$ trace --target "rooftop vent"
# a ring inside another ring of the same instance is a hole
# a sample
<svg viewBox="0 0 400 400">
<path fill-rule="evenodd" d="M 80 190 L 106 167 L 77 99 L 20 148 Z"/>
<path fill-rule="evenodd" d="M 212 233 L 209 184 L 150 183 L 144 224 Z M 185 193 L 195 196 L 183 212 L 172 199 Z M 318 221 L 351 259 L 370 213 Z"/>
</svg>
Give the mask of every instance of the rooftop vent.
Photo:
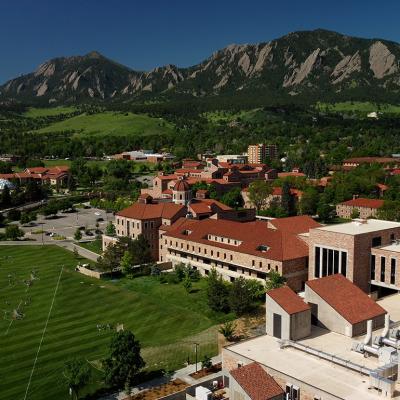
<svg viewBox="0 0 400 400">
<path fill-rule="evenodd" d="M 257 248 L 258 251 L 264 252 L 268 251 L 270 247 L 266 245 L 259 245 Z"/>
</svg>

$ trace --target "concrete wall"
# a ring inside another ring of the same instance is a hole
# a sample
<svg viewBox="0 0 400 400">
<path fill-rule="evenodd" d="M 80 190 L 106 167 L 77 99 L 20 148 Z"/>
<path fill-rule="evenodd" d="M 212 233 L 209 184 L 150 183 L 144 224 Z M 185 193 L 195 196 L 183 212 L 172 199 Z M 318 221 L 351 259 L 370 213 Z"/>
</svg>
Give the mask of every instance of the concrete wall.
<svg viewBox="0 0 400 400">
<path fill-rule="evenodd" d="M 307 310 L 302 312 L 301 312 L 290 315 L 290 330 L 291 328 L 290 337 L 291 340 L 299 340 L 308 336 L 311 334 L 311 310 Z"/>
</svg>

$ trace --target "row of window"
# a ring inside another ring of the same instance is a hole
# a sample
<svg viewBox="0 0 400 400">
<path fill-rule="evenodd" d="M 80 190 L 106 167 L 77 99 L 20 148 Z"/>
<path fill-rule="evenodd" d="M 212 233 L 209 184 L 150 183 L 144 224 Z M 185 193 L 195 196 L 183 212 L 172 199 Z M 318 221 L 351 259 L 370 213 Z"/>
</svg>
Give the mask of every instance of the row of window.
<svg viewBox="0 0 400 400">
<path fill-rule="evenodd" d="M 345 251 L 322 247 L 316 245 L 315 250 L 315 265 L 314 276 L 318 278 L 340 273 L 346 277 L 347 271 L 347 252 Z"/>
<path fill-rule="evenodd" d="M 228 238 L 220 236 L 217 236 L 209 234 L 207 235 L 207 239 L 212 241 L 224 243 L 231 244 L 237 246 L 241 244 L 242 242 L 238 240 Z"/>
<path fill-rule="evenodd" d="M 143 223 L 143 229 L 145 229 L 149 228 L 153 229 L 155 225 L 154 226 L 154 221 L 146 221 L 144 222 Z M 124 219 L 121 219 L 117 218 L 117 225 L 120 225 L 124 226 Z M 136 222 L 136 228 L 139 229 L 140 229 L 140 222 Z M 132 228 L 134 229 L 135 227 L 135 223 L 133 220 L 131 223 Z M 127 226 L 128 230 L 130 226 L 129 222 L 131 222 L 127 220 Z"/>
<path fill-rule="evenodd" d="M 396 274 L 397 262 L 395 258 L 391 258 L 390 267 L 390 284 L 395 285 L 396 283 Z M 382 256 L 380 258 L 380 282 L 385 282 L 386 280 L 386 257 Z M 376 276 L 376 257 L 375 255 L 371 255 L 371 280 L 378 280 Z"/>
<path fill-rule="evenodd" d="M 196 247 L 193 245 L 186 244 L 186 246 L 185 247 L 183 242 L 181 242 L 179 247 L 178 242 L 175 242 L 175 248 L 186 249 L 188 251 L 196 252 Z M 209 253 L 205 247 L 203 250 L 203 254 L 218 258 L 220 257 L 220 252 L 218 251 L 210 250 Z M 233 261 L 233 256 L 231 253 L 228 258 L 226 253 L 221 253 L 222 256 L 224 260 L 228 260 Z M 253 258 L 252 263 L 252 267 L 257 267 L 256 262 Z M 258 263 L 258 267 L 261 268 L 263 267 L 263 263 L 264 262 L 260 261 Z M 271 269 L 271 265 L 269 262 L 267 265 L 268 271 L 272 270 Z M 275 264 L 275 271 L 279 271 L 279 266 Z M 164 241 L 164 245 L 168 245 L 168 241 L 166 238 Z M 173 246 L 173 242 L 171 239 L 169 242 L 169 246 Z M 197 250 L 198 253 L 201 253 L 201 247 L 198 247 Z M 162 249 L 162 245 L 160 245 L 161 250 Z"/>
<path fill-rule="evenodd" d="M 230 271 L 240 273 L 244 275 L 246 271 L 250 274 L 255 272 L 250 269 L 240 266 L 233 265 L 228 263 L 220 262 L 203 257 L 190 254 L 189 255 L 185 253 L 178 251 L 171 250 L 170 254 L 176 256 L 194 261 L 200 262 L 207 265 L 211 265 L 213 263 L 218 267 L 227 269 Z M 265 279 L 266 273 L 261 272 L 257 272 L 257 277 L 261 279 Z"/>
</svg>

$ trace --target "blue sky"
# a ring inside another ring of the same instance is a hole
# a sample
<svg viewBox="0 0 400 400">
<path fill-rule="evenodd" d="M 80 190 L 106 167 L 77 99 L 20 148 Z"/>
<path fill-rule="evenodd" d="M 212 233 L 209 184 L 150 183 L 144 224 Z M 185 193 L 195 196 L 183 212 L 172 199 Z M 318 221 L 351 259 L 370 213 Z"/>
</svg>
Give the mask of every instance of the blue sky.
<svg viewBox="0 0 400 400">
<path fill-rule="evenodd" d="M 0 5 L 0 82 L 33 70 L 42 62 L 53 57 L 83 54 L 95 49 L 110 58 L 135 69 L 146 70 L 169 63 L 184 66 L 192 65 L 206 58 L 214 51 L 232 43 L 253 43 L 271 40 L 292 31 L 320 28 L 329 29 L 356 36 L 382 38 L 400 42 L 400 30 L 398 20 L 400 13 L 400 0 L 388 0 L 380 2 L 366 0 L 329 1 L 321 0 L 286 1 L 220 0 L 166 0 L 140 1 L 116 0 L 112 1 L 98 0 L 1 0 Z"/>
</svg>

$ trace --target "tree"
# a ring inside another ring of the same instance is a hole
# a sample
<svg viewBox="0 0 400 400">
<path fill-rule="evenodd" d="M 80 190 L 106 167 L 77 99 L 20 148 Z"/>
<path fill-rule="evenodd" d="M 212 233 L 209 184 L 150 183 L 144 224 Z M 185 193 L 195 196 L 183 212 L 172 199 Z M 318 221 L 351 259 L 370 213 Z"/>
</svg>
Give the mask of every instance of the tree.
<svg viewBox="0 0 400 400">
<path fill-rule="evenodd" d="M 318 192 L 315 188 L 311 187 L 305 190 L 299 202 L 299 206 L 300 212 L 303 215 L 315 215 L 317 211 L 318 199 Z"/>
<path fill-rule="evenodd" d="M 124 250 L 123 246 L 119 243 L 110 243 L 106 248 L 102 255 L 98 259 L 97 266 L 99 270 L 106 271 L 110 272 L 111 277 L 113 272 L 113 271 L 120 266 L 121 259 L 123 255 Z"/>
<path fill-rule="evenodd" d="M 129 246 L 129 250 L 132 256 L 133 265 L 137 265 L 146 264 L 152 261 L 152 257 L 148 240 L 141 234 L 137 236 L 137 238 L 132 241 Z"/>
<path fill-rule="evenodd" d="M 129 393 L 131 388 L 135 382 L 135 379 L 140 371 L 146 365 L 140 354 L 141 349 L 139 341 L 136 340 L 134 334 L 128 331 L 115 332 L 111 340 L 109 348 L 109 356 L 103 361 L 105 381 L 108 384 L 114 385 L 122 389 L 123 388 Z"/>
<path fill-rule="evenodd" d="M 331 206 L 327 201 L 325 194 L 321 194 L 319 202 L 318 204 L 317 211 L 318 215 L 322 222 L 328 222 L 332 215 L 333 209 Z"/>
<path fill-rule="evenodd" d="M 91 372 L 86 362 L 83 360 L 75 358 L 65 363 L 63 372 L 64 380 L 66 384 L 71 391 L 73 396 L 78 400 L 80 391 L 89 381 L 91 376 Z"/>
<path fill-rule="evenodd" d="M 59 204 L 55 201 L 49 201 L 49 203 L 44 207 L 42 211 L 43 215 L 47 217 L 54 216 L 58 213 L 59 209 Z"/>
<path fill-rule="evenodd" d="M 81 240 L 82 238 L 82 234 L 79 228 L 77 228 L 74 234 L 74 240 L 77 241 Z"/>
<path fill-rule="evenodd" d="M 13 224 L 12 225 L 8 225 L 5 229 L 5 235 L 7 239 L 12 240 L 16 240 L 24 236 L 24 231 L 20 229 L 17 225 Z"/>
<path fill-rule="evenodd" d="M 220 201 L 228 206 L 232 208 L 236 208 L 243 206 L 243 198 L 241 194 L 241 189 L 237 187 L 224 194 L 221 198 Z"/>
<path fill-rule="evenodd" d="M 7 184 L 5 186 L 1 194 L 0 203 L 1 207 L 4 208 L 10 207 L 12 204 L 10 190 Z"/>
<path fill-rule="evenodd" d="M 226 321 L 219 329 L 219 333 L 221 333 L 228 341 L 232 341 L 235 335 L 236 325 L 237 324 L 233 321 Z"/>
<path fill-rule="evenodd" d="M 182 282 L 183 286 L 188 293 L 190 293 L 192 286 L 192 282 L 190 278 L 189 274 L 186 274 Z"/>
<path fill-rule="evenodd" d="M 120 265 L 122 271 L 125 275 L 129 275 L 132 274 L 133 270 L 132 268 L 134 264 L 133 261 L 133 259 L 129 251 L 125 251 L 122 257 Z"/>
<path fill-rule="evenodd" d="M 229 299 L 229 303 L 230 307 L 237 315 L 241 315 L 249 311 L 253 304 L 253 299 L 246 281 L 245 277 L 240 277 L 234 281 L 231 288 Z"/>
<path fill-rule="evenodd" d="M 296 214 L 295 205 L 295 200 L 294 196 L 291 192 L 291 187 L 289 182 L 285 180 L 283 183 L 282 188 L 281 205 L 287 216 L 291 216 Z"/>
<path fill-rule="evenodd" d="M 21 215 L 20 222 L 22 225 L 29 224 L 27 223 L 31 222 L 30 214 L 28 213 L 22 213 Z"/>
<path fill-rule="evenodd" d="M 271 195 L 272 191 L 271 185 L 265 181 L 259 180 L 252 182 L 249 186 L 248 191 L 250 200 L 254 205 L 258 213 L 266 203 L 267 198 Z"/>
<path fill-rule="evenodd" d="M 266 282 L 266 289 L 267 291 L 273 289 L 281 287 L 285 284 L 286 280 L 286 279 L 277 272 L 278 271 L 271 271 L 269 272 L 267 281 Z"/>
<path fill-rule="evenodd" d="M 229 288 L 227 284 L 223 280 L 221 275 L 217 273 L 216 269 L 213 267 L 208 276 L 207 285 L 207 293 L 208 303 L 211 309 L 215 311 L 225 312 L 229 312 L 229 304 L 228 300 L 229 294 Z"/>
<path fill-rule="evenodd" d="M 352 210 L 350 217 L 351 219 L 355 219 L 359 218 L 360 214 L 359 209 L 355 207 Z"/>
<path fill-rule="evenodd" d="M 114 224 L 110 221 L 107 225 L 105 231 L 106 235 L 111 236 L 115 236 L 116 233 L 116 229 Z"/>
</svg>

